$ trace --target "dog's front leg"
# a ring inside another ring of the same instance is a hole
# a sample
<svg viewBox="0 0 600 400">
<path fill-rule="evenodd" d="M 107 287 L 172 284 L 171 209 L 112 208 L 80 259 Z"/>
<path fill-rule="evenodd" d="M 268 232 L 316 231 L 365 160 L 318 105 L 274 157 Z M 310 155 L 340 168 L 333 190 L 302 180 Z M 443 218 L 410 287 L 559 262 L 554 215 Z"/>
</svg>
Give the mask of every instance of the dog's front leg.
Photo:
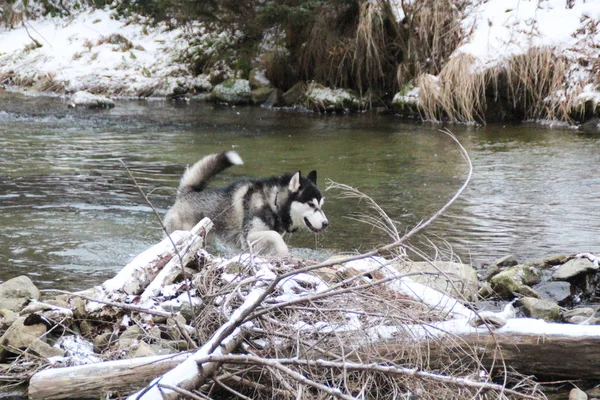
<svg viewBox="0 0 600 400">
<path fill-rule="evenodd" d="M 253 231 L 248 233 L 247 239 L 251 247 L 255 245 L 259 253 L 260 252 L 268 248 L 272 250 L 273 255 L 280 256 L 285 256 L 289 254 L 289 250 L 283 239 L 280 234 L 275 231 L 270 230 L 266 231 Z"/>
</svg>

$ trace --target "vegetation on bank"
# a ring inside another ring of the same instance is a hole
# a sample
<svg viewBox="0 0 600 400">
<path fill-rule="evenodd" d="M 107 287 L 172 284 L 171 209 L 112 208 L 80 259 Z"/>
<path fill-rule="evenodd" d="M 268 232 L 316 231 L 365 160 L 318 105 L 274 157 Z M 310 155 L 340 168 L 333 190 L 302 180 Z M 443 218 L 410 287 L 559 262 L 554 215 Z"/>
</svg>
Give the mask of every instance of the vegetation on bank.
<svg viewBox="0 0 600 400">
<path fill-rule="evenodd" d="M 191 0 L 73 0 L 69 2 L 55 0 L 24 1 L 25 9 L 42 14 L 64 15 L 83 6 L 109 7 L 121 18 L 143 19 L 144 23 L 203 28 L 190 31 L 189 46 L 180 56 L 194 75 L 208 75 L 213 86 L 231 78 L 248 79 L 253 71 L 263 71 L 271 85 L 285 92 L 299 82 L 312 82 L 330 88 L 344 88 L 354 91 L 360 99 L 360 109 L 376 105 L 390 105 L 395 94 L 411 93 L 415 96 L 396 96 L 393 106 L 398 113 L 419 114 L 423 119 L 481 123 L 500 120 L 556 120 L 576 123 L 600 115 L 598 99 L 579 96 L 587 85 L 598 91 L 600 73 L 574 85 L 568 73 L 572 61 L 549 46 L 534 46 L 526 53 L 513 56 L 500 65 L 476 69 L 474 56 L 455 52 L 472 33 L 465 28 L 464 20 L 475 5 L 470 0 L 444 0 L 402 1 L 399 6 L 389 0 L 333 0 L 326 2 L 311 0 L 249 0 L 242 2 L 226 0 L 195 1 Z M 16 25 L 13 9 L 15 2 L 6 2 L 2 14 L 5 24 Z M 600 59 L 579 60 L 589 71 L 600 70 Z M 596 32 L 598 24 L 592 18 L 584 25 L 590 35 Z"/>
</svg>

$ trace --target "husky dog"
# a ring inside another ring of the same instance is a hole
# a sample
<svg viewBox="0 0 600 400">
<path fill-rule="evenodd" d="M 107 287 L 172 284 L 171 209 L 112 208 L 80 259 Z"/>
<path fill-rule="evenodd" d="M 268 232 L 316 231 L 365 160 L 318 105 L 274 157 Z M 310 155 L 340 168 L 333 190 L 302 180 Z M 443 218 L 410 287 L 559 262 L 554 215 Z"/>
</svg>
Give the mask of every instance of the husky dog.
<svg viewBox="0 0 600 400">
<path fill-rule="evenodd" d="M 180 182 L 175 203 L 166 214 L 165 223 L 168 234 L 176 230 L 189 230 L 204 217 L 208 217 L 214 222 L 214 230 L 219 238 L 225 242 L 244 249 L 255 244 L 260 251 L 269 249 L 276 255 L 288 255 L 288 248 L 281 235 L 302 228 L 318 233 L 330 225 L 322 209 L 324 199 L 316 184 L 317 178 L 316 170 L 303 177 L 300 172 L 260 179 L 241 179 L 223 188 L 206 189 L 207 181 L 216 174 L 233 165 L 242 165 L 243 161 L 237 152 L 229 151 L 206 156 L 185 171 Z"/>
</svg>

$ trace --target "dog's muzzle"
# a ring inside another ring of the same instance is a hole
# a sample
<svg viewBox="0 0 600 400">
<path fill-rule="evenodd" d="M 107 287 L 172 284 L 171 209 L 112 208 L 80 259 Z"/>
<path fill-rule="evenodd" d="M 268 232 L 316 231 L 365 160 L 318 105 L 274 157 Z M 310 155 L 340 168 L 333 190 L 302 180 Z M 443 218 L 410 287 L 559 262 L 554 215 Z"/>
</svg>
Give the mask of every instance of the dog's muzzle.
<svg viewBox="0 0 600 400">
<path fill-rule="evenodd" d="M 312 231 L 316 233 L 320 233 L 323 230 L 329 226 L 329 222 L 326 220 L 322 222 L 321 227 L 320 229 L 316 228 L 312 225 L 308 219 L 309 218 L 304 217 L 304 222 L 307 227 Z"/>
</svg>

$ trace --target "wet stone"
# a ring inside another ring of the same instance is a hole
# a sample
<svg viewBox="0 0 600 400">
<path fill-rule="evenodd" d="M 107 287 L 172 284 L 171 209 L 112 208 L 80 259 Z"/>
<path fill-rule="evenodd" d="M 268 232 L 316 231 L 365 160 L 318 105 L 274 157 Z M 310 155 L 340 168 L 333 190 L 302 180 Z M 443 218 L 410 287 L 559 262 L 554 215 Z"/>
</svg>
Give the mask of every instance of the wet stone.
<svg viewBox="0 0 600 400">
<path fill-rule="evenodd" d="M 590 272 L 596 271 L 598 268 L 592 262 L 585 258 L 577 258 L 571 260 L 566 263 L 561 265 L 554 271 L 552 275 L 552 279 L 557 280 L 569 280 L 576 277 L 578 275 Z"/>
</svg>

